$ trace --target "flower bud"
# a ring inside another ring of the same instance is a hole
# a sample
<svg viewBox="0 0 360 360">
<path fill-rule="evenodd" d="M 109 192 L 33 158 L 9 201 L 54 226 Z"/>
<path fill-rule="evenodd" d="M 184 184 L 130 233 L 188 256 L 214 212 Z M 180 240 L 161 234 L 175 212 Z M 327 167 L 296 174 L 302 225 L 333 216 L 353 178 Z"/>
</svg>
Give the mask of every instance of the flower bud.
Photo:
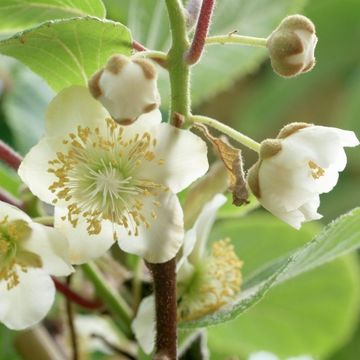
<svg viewBox="0 0 360 360">
<path fill-rule="evenodd" d="M 317 40 L 314 24 L 307 18 L 301 15 L 293 15 L 285 18 L 269 37 L 267 41 L 267 45 L 270 55 L 271 63 L 274 71 L 279 75 L 285 77 L 290 77 L 310 71 L 315 66 L 315 60 L 314 53 Z"/>
<path fill-rule="evenodd" d="M 157 72 L 155 67 L 149 60 L 137 58 L 128 58 L 122 55 L 114 55 L 108 61 L 104 68 L 95 73 L 88 83 L 89 89 L 94 98 L 100 101 L 110 114 L 115 121 L 122 125 L 128 125 L 132 123 L 141 115 L 149 112 L 159 107 L 160 102 L 160 98 L 157 86 Z"/>
</svg>

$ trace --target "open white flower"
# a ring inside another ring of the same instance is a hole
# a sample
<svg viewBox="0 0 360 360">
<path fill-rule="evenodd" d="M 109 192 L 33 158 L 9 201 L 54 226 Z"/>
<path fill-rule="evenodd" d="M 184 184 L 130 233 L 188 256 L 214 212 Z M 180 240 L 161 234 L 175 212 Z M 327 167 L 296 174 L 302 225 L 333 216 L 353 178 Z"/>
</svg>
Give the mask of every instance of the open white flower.
<svg viewBox="0 0 360 360">
<path fill-rule="evenodd" d="M 46 119 L 46 136 L 28 153 L 19 169 L 19 174 L 33 193 L 45 202 L 55 205 L 55 226 L 66 234 L 70 243 L 70 252 L 72 263 L 79 264 L 101 255 L 117 240 L 120 247 L 125 251 L 136 254 L 153 263 L 165 262 L 175 256 L 182 243 L 184 234 L 182 209 L 175 193 L 182 190 L 207 171 L 208 167 L 206 143 L 189 131 L 177 129 L 167 124 L 161 122 L 161 116 L 158 110 L 142 115 L 134 125 L 123 127 L 114 122 L 100 103 L 93 99 L 86 88 L 75 86 L 61 91 L 50 104 Z"/>
<path fill-rule="evenodd" d="M 344 170 L 347 160 L 343 147 L 354 147 L 360 143 L 353 132 L 330 127 L 316 126 L 304 123 L 292 123 L 283 128 L 276 139 L 269 139 L 262 142 L 259 161 L 248 172 L 248 183 L 253 193 L 264 207 L 285 222 L 297 229 L 305 222 L 321 218 L 317 211 L 320 204 L 319 194 L 326 193 L 333 189 L 338 180 L 339 172 Z"/>
<path fill-rule="evenodd" d="M 157 87 L 157 72 L 155 67 L 148 59 L 134 58 L 129 58 L 120 54 L 111 57 L 103 69 L 99 70 L 92 78 L 89 82 L 89 89 L 92 95 L 103 104 L 115 121 L 122 125 L 128 125 L 134 122 L 141 115 L 152 111 L 159 107 L 160 101 L 160 96 Z"/>
<path fill-rule="evenodd" d="M 218 194 L 208 203 L 203 208 L 193 227 L 186 232 L 181 255 L 177 262 L 178 321 L 191 321 L 213 312 L 232 301 L 240 291 L 240 286 L 242 281 L 241 272 L 242 263 L 238 258 L 228 240 L 221 240 L 214 243 L 209 254 L 206 250 L 206 244 L 212 226 L 215 220 L 217 210 L 225 203 L 226 199 L 223 195 Z M 151 353 L 154 346 L 155 322 L 155 308 L 154 295 L 146 297 L 141 303 L 137 315 L 133 322 L 132 327 L 139 344 L 146 353 Z"/>
<path fill-rule="evenodd" d="M 50 275 L 61 276 L 69 275 L 73 270 L 69 263 L 67 242 L 64 236 L 57 230 L 33 222 L 27 214 L 8 204 L 0 202 L 0 320 L 10 329 L 19 330 L 31 326 L 40 321 L 48 312 L 53 304 L 55 293 L 55 287 Z"/>
<path fill-rule="evenodd" d="M 315 66 L 315 58 L 314 54 L 316 45 L 318 40 L 315 31 L 315 26 L 309 19 L 301 15 L 292 15 L 285 18 L 269 37 L 267 41 L 267 45 L 269 52 L 272 66 L 275 72 L 281 76 L 289 77 L 310 71 Z"/>
</svg>

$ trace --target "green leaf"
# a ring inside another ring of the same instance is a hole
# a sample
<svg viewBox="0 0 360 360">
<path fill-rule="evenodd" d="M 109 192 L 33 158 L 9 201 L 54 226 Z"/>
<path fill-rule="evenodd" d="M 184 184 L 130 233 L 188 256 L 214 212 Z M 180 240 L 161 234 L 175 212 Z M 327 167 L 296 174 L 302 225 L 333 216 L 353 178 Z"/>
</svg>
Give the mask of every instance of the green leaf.
<svg viewBox="0 0 360 360">
<path fill-rule="evenodd" d="M 359 267 L 354 256 L 339 259 L 280 285 L 274 289 L 258 304 L 234 321 L 209 328 L 209 343 L 213 360 L 218 360 L 234 356 L 242 356 L 246 358 L 250 353 L 258 351 L 267 351 L 276 354 L 282 359 L 292 356 L 311 355 L 315 358 L 324 358 L 345 342 L 354 329 L 358 313 L 360 297 L 359 276 Z M 276 246 L 276 239 L 272 238 L 268 246 Z"/>
<path fill-rule="evenodd" d="M 63 20 L 49 21 L 35 28 L 23 32 L 0 42 L 0 53 L 13 57 L 22 62 L 48 82 L 55 91 L 59 91 L 64 88 L 71 85 L 86 85 L 88 80 L 94 72 L 104 65 L 109 57 L 115 53 L 121 53 L 127 55 L 131 55 L 132 43 L 131 34 L 127 28 L 120 23 L 88 17 Z"/>
<path fill-rule="evenodd" d="M 266 57 L 266 50 L 241 46 L 227 46 L 215 45 L 208 46 L 199 64 L 194 67 L 192 85 L 192 100 L 194 105 L 198 104 L 203 101 L 230 87 L 238 78 L 255 70 Z M 306 0 L 274 0 L 270 2 L 266 0 L 228 0 L 218 2 L 214 14 L 211 34 L 225 34 L 237 30 L 239 34 L 263 37 L 267 37 L 284 17 L 288 14 L 300 11 Z M 163 0 L 155 0 L 146 2 L 139 0 L 125 0 L 121 7 L 127 10 L 127 25 L 132 31 L 134 38 L 150 48 L 160 50 L 167 50 L 170 44 L 170 35 L 165 4 Z M 159 84 L 162 97 L 162 106 L 167 106 L 169 102 L 169 91 L 167 75 L 163 70 L 160 74 Z"/>
<path fill-rule="evenodd" d="M 199 320 L 181 324 L 185 327 L 197 327 L 213 325 L 233 319 L 260 300 L 269 289 L 304 272 L 309 271 L 334 259 L 355 250 L 360 247 L 360 208 L 357 208 L 340 217 L 322 230 L 315 238 L 295 251 L 293 251 L 289 240 L 289 251 L 287 255 L 283 253 L 277 254 L 275 249 L 262 253 L 262 249 L 254 245 L 254 239 L 248 238 L 246 244 L 246 248 L 251 248 L 252 255 L 249 262 L 242 252 L 237 252 L 245 262 L 244 281 L 242 291 L 237 299 L 231 304 Z M 221 238 L 230 236 L 236 241 L 233 235 L 238 236 L 244 236 L 241 225 L 242 221 L 223 223 L 221 227 L 222 231 Z M 278 234 L 278 238 L 286 239 L 286 231 L 280 231 L 276 226 L 272 228 Z M 298 236 L 303 236 L 303 232 L 298 232 Z M 271 226 L 267 231 L 270 237 Z M 292 228 L 290 233 L 297 234 Z M 250 224 L 251 225 L 255 229 L 254 224 Z"/>
<path fill-rule="evenodd" d="M 0 33 L 19 31 L 47 20 L 68 18 L 78 16 L 95 16 L 100 18 L 104 18 L 106 14 L 104 5 L 101 0 L 44 0 L 1 0 L 0 5 Z"/>
<path fill-rule="evenodd" d="M 14 63 L 10 68 L 12 75 L 12 81 L 13 85 L 4 98 L 3 103 L 3 107 L 7 125 L 11 129 L 12 135 L 17 151 L 24 155 L 33 146 L 37 143 L 44 131 L 44 119 L 45 111 L 53 95 L 53 93 L 43 81 L 43 80 L 30 71 L 24 66 L 18 63 Z"/>
<path fill-rule="evenodd" d="M 9 168 L 4 166 L 1 162 L 0 165 L 0 187 L 15 196 L 19 196 L 19 190 L 21 183 L 20 179 L 14 171 L 9 169 Z"/>
</svg>

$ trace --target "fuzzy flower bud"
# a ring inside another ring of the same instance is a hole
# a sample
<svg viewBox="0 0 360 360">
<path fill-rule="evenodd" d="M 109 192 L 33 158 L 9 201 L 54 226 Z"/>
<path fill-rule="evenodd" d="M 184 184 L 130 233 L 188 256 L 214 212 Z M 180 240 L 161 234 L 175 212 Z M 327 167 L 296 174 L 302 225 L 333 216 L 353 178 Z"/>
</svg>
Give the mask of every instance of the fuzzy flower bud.
<svg viewBox="0 0 360 360">
<path fill-rule="evenodd" d="M 95 73 L 88 83 L 89 89 L 94 98 L 100 101 L 104 107 L 108 110 L 113 119 L 121 125 L 128 125 L 134 122 L 141 115 L 152 111 L 159 107 L 160 102 L 160 98 L 157 86 L 157 72 L 155 67 L 149 60 L 137 58 L 129 58 L 122 55 L 114 55 L 108 61 L 104 68 Z"/>
<path fill-rule="evenodd" d="M 354 147 L 360 143 L 353 132 L 329 127 L 319 126 L 303 123 L 292 123 L 283 128 L 276 139 L 266 139 L 261 144 L 259 161 L 249 170 L 247 178 L 250 189 L 264 207 L 282 220 L 298 230 L 304 222 L 318 219 L 322 217 L 317 211 L 320 204 L 319 194 L 330 192 L 338 182 L 339 172 L 344 170 L 347 160 L 343 147 Z"/>
<path fill-rule="evenodd" d="M 293 15 L 285 18 L 269 37 L 267 41 L 267 45 L 269 52 L 272 66 L 274 71 L 279 75 L 285 77 L 292 77 L 312 70 L 315 64 L 315 60 L 314 53 L 317 42 L 317 38 L 315 32 L 315 26 L 309 19 L 301 15 Z"/>
</svg>

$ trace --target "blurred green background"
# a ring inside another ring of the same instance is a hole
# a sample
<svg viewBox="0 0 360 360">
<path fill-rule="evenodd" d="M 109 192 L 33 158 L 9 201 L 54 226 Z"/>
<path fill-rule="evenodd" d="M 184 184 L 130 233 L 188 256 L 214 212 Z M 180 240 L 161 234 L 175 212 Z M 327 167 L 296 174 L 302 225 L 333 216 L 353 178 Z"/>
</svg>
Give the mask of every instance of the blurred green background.
<svg viewBox="0 0 360 360">
<path fill-rule="evenodd" d="M 263 49 L 246 48 L 230 46 L 214 46 L 208 48 L 201 63 L 194 68 L 193 89 L 193 112 L 210 116 L 227 123 L 259 141 L 267 137 L 274 137 L 284 124 L 297 121 L 333 126 L 354 131 L 360 136 L 360 17 L 360 0 L 219 0 L 216 8 L 212 34 L 223 34 L 237 29 L 239 34 L 267 37 L 285 15 L 299 12 L 309 17 L 315 23 L 319 40 L 316 52 L 317 65 L 312 72 L 293 79 L 283 79 L 274 74 Z M 237 320 L 212 328 L 209 332 L 210 359 L 246 359 L 250 353 L 264 350 L 276 353 L 281 359 L 306 354 L 318 359 L 335 360 L 357 360 L 360 355 L 360 331 L 359 316 L 360 302 L 359 261 L 356 255 L 338 260 L 288 282 L 271 291 L 268 297 Z M 214 240 L 230 234 L 240 255 L 245 260 L 245 272 L 253 266 L 253 261 L 265 254 L 273 258 L 286 253 L 310 240 L 322 225 L 360 204 L 360 151 L 356 148 L 347 150 L 349 167 L 341 174 L 339 184 L 331 193 L 323 195 L 320 210 L 324 217 L 320 223 L 309 225 L 299 232 L 294 231 L 261 210 L 243 219 L 218 222 L 212 236 Z M 15 60 L 0 57 L 0 138 L 24 154 L 36 143 L 43 132 L 43 123 L 45 110 L 54 93 L 41 79 Z M 150 48 L 161 50 L 166 49 L 170 41 L 164 0 L 106 0 L 108 17 L 126 24 L 133 32 L 134 38 Z M 0 185 L 16 197 L 20 184 L 17 175 L 0 165 Z M 0 326 L 0 359 L 17 359 L 11 344 L 11 333 Z M 168 103 L 168 87 L 166 74 L 161 72 L 160 85 L 164 114 Z M 247 169 L 257 159 L 245 150 L 244 155 Z"/>
</svg>

